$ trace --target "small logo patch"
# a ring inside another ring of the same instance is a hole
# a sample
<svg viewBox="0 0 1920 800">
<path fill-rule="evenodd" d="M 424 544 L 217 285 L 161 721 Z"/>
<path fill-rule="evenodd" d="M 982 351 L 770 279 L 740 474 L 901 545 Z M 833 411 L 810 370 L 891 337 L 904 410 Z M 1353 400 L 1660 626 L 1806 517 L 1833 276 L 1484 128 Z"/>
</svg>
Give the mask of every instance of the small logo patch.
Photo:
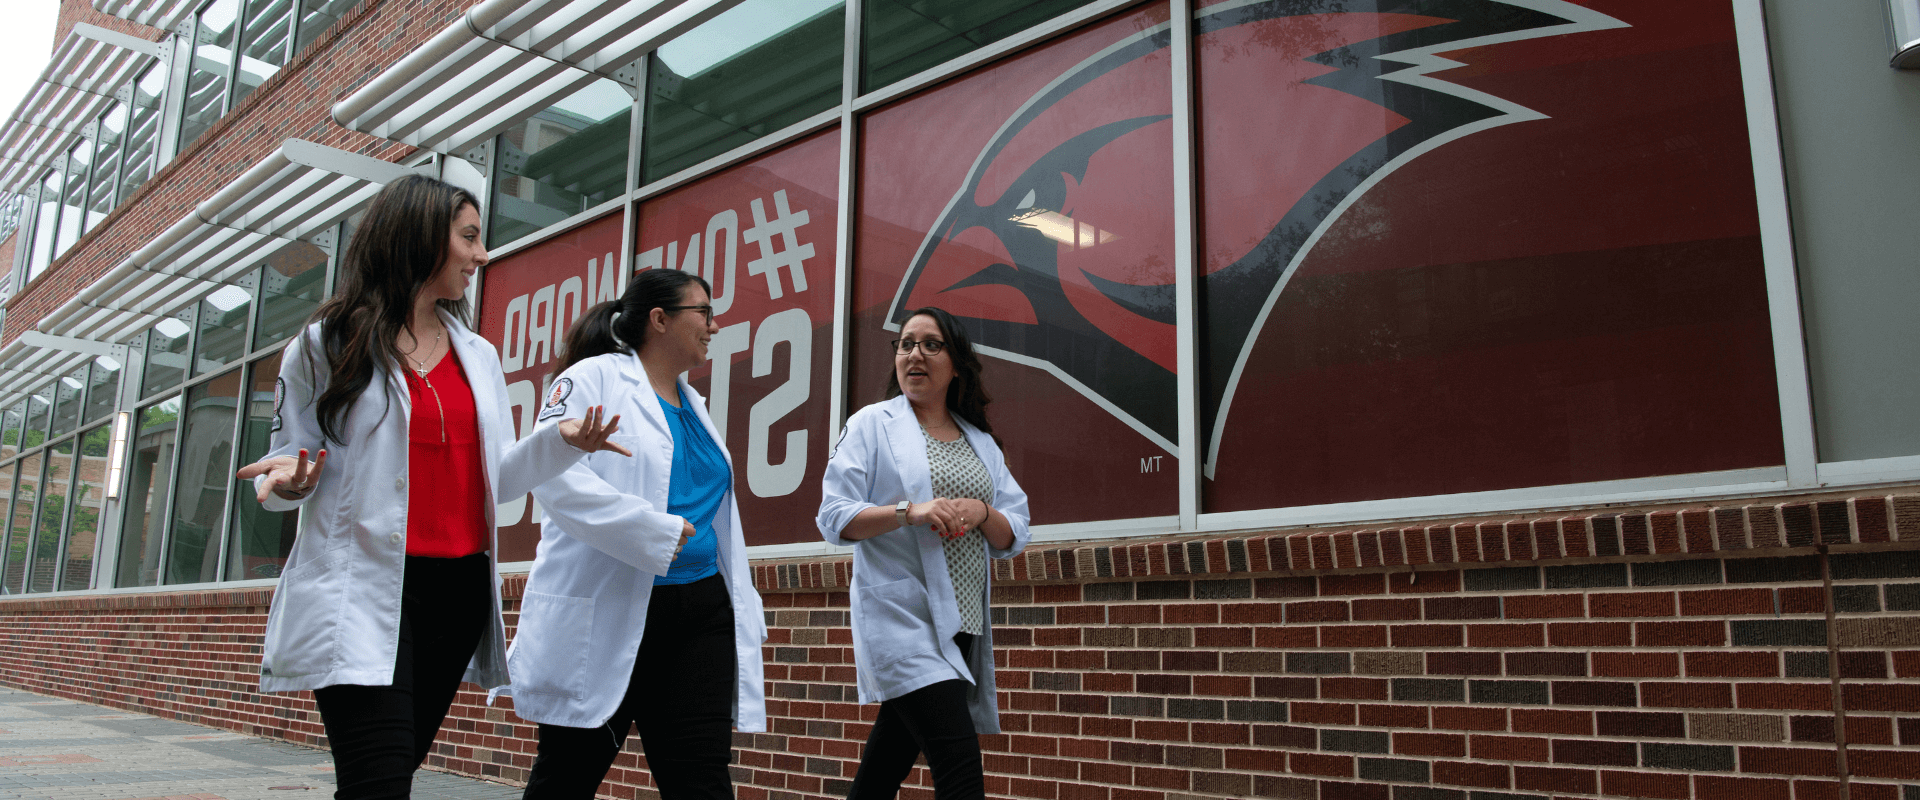
<svg viewBox="0 0 1920 800">
<path fill-rule="evenodd" d="M 573 389 L 573 383 L 570 378 L 562 377 L 555 381 L 545 407 L 538 416 L 536 421 L 544 421 L 550 418 L 562 416 L 567 412 L 567 401 Z"/>
</svg>

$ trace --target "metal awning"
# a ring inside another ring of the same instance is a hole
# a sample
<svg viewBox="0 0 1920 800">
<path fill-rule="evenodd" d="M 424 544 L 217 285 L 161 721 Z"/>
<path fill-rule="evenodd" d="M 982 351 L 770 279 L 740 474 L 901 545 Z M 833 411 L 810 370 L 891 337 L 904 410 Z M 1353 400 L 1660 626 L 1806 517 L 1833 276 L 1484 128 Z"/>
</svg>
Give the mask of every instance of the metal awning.
<svg viewBox="0 0 1920 800">
<path fill-rule="evenodd" d="M 601 78 L 615 79 L 632 89 L 640 84 L 632 63 L 652 50 L 737 4 L 741 0 L 486 0 L 468 10 L 464 16 L 333 107 L 333 119 L 346 128 L 444 153 L 463 154 L 508 128 Z"/>
<path fill-rule="evenodd" d="M 76 23 L 13 115 L 0 128 L 0 192 L 21 193 L 47 167 L 76 144 L 88 126 L 98 119 L 115 101 L 114 93 L 134 79 L 147 64 L 162 58 L 163 45 L 83 23 Z"/>
<path fill-rule="evenodd" d="M 169 30 L 193 13 L 205 0 L 93 0 L 94 9 L 104 13 L 151 27 Z"/>
<path fill-rule="evenodd" d="M 384 184 L 412 172 L 402 165 L 290 138 L 277 149 L 35 325 L 35 332 L 108 344 L 127 340 L 164 318 L 192 305 L 261 263 L 282 248 L 330 228 L 361 208 Z M 0 397 L 13 397 L 92 356 L 46 345 L 46 340 L 23 336 L 0 350 Z"/>
</svg>

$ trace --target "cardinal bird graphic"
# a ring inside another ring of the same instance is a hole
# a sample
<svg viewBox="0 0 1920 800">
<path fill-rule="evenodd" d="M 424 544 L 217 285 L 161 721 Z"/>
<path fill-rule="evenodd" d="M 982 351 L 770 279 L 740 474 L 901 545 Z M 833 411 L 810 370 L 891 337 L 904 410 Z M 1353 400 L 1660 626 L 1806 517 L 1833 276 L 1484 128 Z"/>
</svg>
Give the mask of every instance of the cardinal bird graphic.
<svg viewBox="0 0 1920 800">
<path fill-rule="evenodd" d="M 1521 106 L 1448 82 L 1440 73 L 1462 65 L 1439 54 L 1507 42 L 1622 27 L 1618 20 L 1562 0 L 1240 0 L 1205 6 L 1193 18 L 1207 238 L 1199 246 L 1201 421 L 1209 474 L 1240 372 L 1269 311 L 1319 237 L 1354 201 L 1400 165 L 1475 131 L 1544 117 Z M 1177 451 L 1177 345 L 1171 93 L 1141 87 L 1169 87 L 1171 28 L 1163 23 L 1116 42 L 1058 76 L 1012 114 L 981 151 L 962 184 L 920 245 L 888 312 L 889 328 L 897 330 L 913 308 L 939 304 L 963 318 L 982 353 L 1047 370 L 1171 453 Z"/>
</svg>

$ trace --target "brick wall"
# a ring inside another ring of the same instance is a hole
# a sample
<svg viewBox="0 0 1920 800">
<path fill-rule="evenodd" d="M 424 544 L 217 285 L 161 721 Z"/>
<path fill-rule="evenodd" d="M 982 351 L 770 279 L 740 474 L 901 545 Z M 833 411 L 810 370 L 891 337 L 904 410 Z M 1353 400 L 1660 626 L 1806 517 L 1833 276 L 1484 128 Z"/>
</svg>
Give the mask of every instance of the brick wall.
<svg viewBox="0 0 1920 800">
<path fill-rule="evenodd" d="M 1920 800 L 1920 495 L 1437 524 L 1393 531 L 1300 531 L 1218 539 L 1175 539 L 1043 546 L 997 566 L 994 608 L 1004 733 L 983 738 L 992 795 L 1050 799 L 1170 800 L 1192 796 L 1397 800 L 1516 800 L 1520 797 L 1581 796 L 1772 800 Z M 0 683 L 323 747 L 324 736 L 308 695 L 259 695 L 255 673 L 270 589 L 0 600 Z M 843 796 L 876 707 L 855 705 L 845 558 L 755 563 L 772 630 L 765 652 L 770 731 L 736 736 L 736 775 L 742 800 Z M 429 764 L 518 783 L 532 762 L 534 727 L 464 691 Z M 610 797 L 652 796 L 636 739 L 602 787 Z M 923 768 L 905 797 L 930 798 Z M 525 579 L 508 578 L 511 611 Z"/>
</svg>

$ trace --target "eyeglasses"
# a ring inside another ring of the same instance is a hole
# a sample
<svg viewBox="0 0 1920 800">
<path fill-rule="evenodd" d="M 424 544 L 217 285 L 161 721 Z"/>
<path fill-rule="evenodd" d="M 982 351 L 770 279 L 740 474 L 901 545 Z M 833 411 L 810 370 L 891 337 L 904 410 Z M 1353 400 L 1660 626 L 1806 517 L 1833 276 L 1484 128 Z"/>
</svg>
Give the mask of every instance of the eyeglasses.
<svg viewBox="0 0 1920 800">
<path fill-rule="evenodd" d="M 890 342 L 895 352 L 901 355 L 911 354 L 917 345 L 926 356 L 935 356 L 942 352 L 948 345 L 943 340 L 929 339 L 917 341 L 906 339 L 897 339 Z"/>
<path fill-rule="evenodd" d="M 663 311 L 674 312 L 689 310 L 699 311 L 703 316 L 706 322 L 711 323 L 714 316 L 713 305 L 707 304 L 702 305 L 689 305 L 667 306 L 661 307 Z"/>
</svg>

